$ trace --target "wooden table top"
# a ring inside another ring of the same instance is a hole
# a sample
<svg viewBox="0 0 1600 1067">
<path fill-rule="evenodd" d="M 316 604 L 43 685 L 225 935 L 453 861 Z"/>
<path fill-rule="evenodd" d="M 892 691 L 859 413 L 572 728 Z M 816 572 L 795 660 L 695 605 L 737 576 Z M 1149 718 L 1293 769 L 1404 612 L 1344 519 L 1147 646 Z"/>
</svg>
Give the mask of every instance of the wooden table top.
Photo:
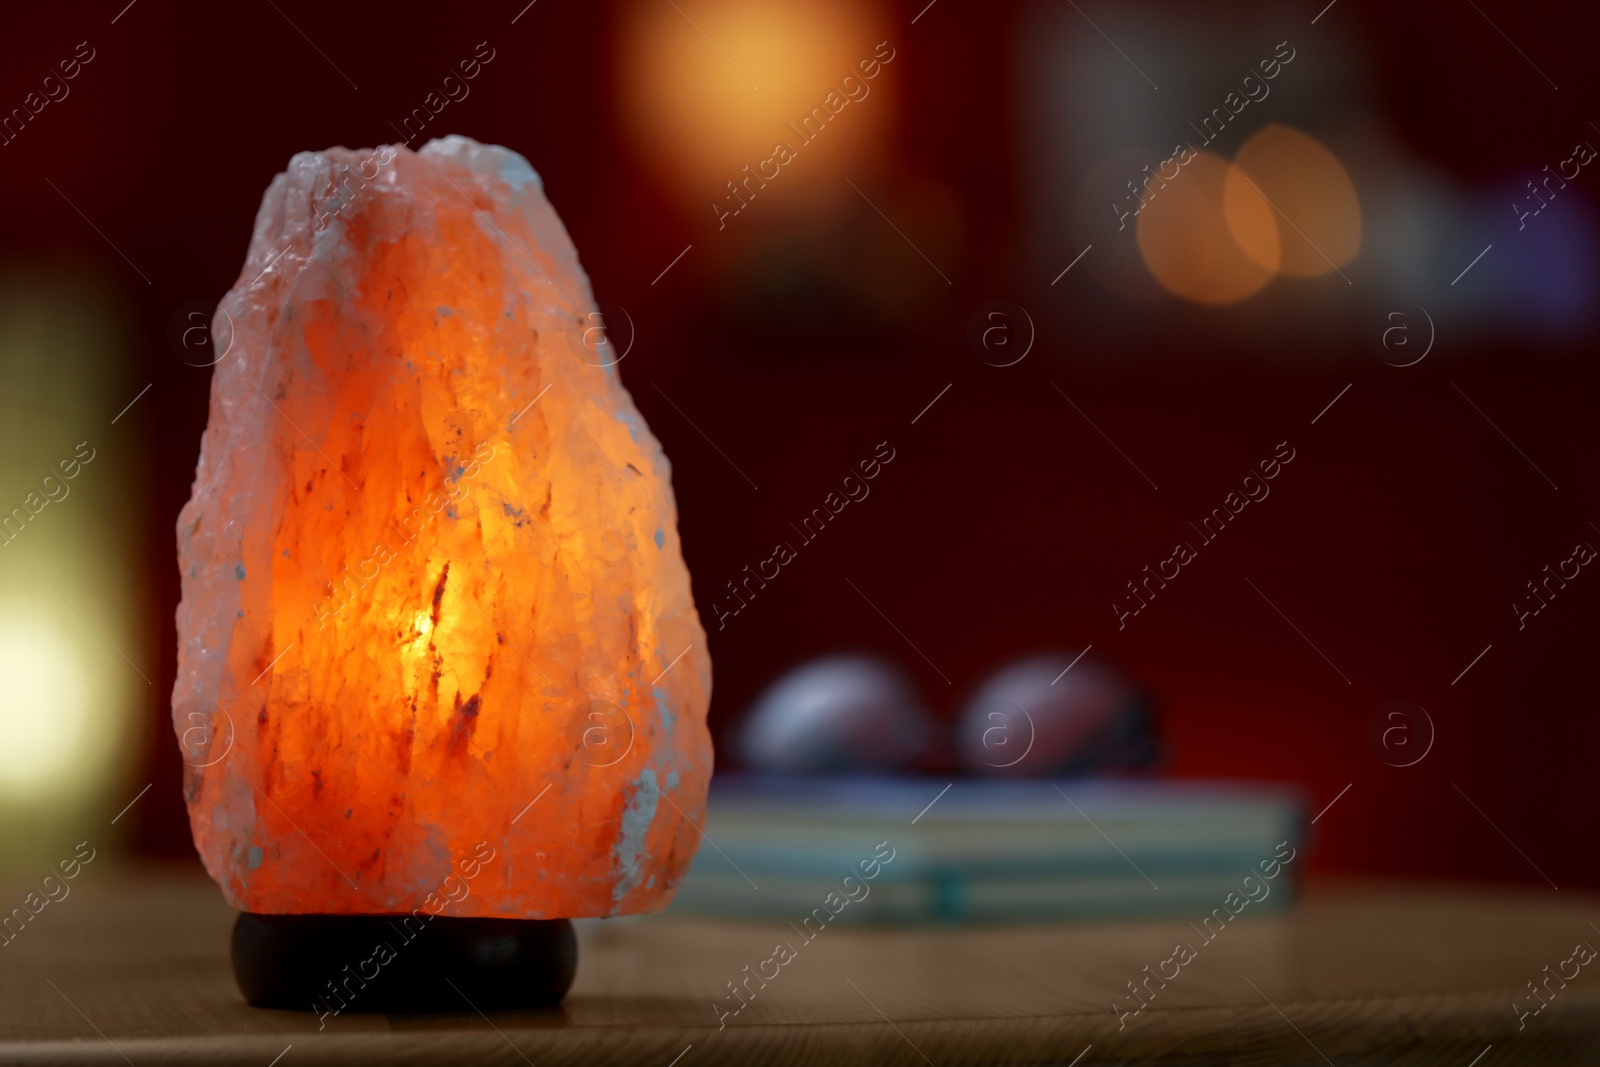
<svg viewBox="0 0 1600 1067">
<path fill-rule="evenodd" d="M 1600 898 L 1564 891 L 1501 891 L 1395 886 L 1337 887 L 1309 894 L 1284 916 L 1245 914 L 1208 944 L 1183 920 L 913 930 L 829 928 L 807 944 L 783 923 L 711 922 L 656 917 L 610 921 L 584 933 L 577 985 L 559 1010 L 482 1015 L 470 1010 L 421 1018 L 344 1013 L 320 1023 L 314 1014 L 252 1009 L 237 995 L 226 958 L 232 913 L 204 877 L 107 869 L 103 879 L 48 907 L 0 951 L 0 1064 L 201 1064 L 291 1067 L 445 1063 L 694 1067 L 715 1064 L 1163 1064 L 1434 1064 L 1464 1067 L 1600 1063 L 1600 967 L 1571 963 L 1576 943 L 1599 944 Z M 780 940 L 798 950 L 740 1014 L 718 1023 L 727 985 L 768 959 Z M 1172 975 L 1141 1013 L 1118 1018 L 1135 1003 L 1125 983 L 1146 978 L 1145 965 Z M 1548 982 L 1548 1007 L 1519 1019 L 1513 1003 L 1536 1007 L 1528 982 Z M 1197 950 L 1185 964 L 1169 963 L 1180 940 Z"/>
</svg>

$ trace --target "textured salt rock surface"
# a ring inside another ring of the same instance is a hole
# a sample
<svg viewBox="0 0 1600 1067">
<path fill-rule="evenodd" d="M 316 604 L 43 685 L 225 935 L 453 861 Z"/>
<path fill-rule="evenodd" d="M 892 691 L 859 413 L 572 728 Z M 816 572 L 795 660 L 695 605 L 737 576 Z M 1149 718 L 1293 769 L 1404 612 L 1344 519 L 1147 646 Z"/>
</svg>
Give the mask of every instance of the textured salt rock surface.
<svg viewBox="0 0 1600 1067">
<path fill-rule="evenodd" d="M 233 906 L 261 913 L 439 913 L 536 918 L 625 914 L 664 907 L 696 851 L 711 766 L 708 657 L 679 543 L 667 461 L 611 366 L 568 343 L 569 326 L 592 296 L 574 248 L 528 163 L 511 151 L 452 136 L 423 147 L 297 154 L 266 191 L 241 279 L 218 307 L 215 332 L 228 353 L 217 363 L 198 473 L 177 531 L 183 584 L 174 721 L 188 766 L 185 789 L 196 846 Z"/>
</svg>

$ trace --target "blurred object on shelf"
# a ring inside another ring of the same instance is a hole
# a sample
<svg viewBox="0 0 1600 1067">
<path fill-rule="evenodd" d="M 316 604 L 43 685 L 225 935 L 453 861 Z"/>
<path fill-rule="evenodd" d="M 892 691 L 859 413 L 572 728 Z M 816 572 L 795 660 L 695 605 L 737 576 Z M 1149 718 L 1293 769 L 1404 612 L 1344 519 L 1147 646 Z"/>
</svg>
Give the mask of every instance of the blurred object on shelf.
<svg viewBox="0 0 1600 1067">
<path fill-rule="evenodd" d="M 936 176 L 898 163 L 838 184 L 842 199 L 823 192 L 801 198 L 754 204 L 704 248 L 703 270 L 717 281 L 710 295 L 726 314 L 764 332 L 820 342 L 844 331 L 896 328 L 926 333 L 940 323 L 950 275 L 958 276 L 971 239 L 967 214 L 951 186 Z M 804 350 L 807 365 L 844 358 L 831 344 Z M 904 234 L 916 234 L 915 247 L 906 243 Z"/>
<path fill-rule="evenodd" d="M 1088 252 L 1079 279 L 1118 299 L 1083 301 L 1062 309 L 1079 333 L 1092 324 L 1116 332 L 1119 353 L 1138 344 L 1129 335 L 1157 317 L 1129 318 L 1130 300 L 1175 299 L 1204 306 L 1238 305 L 1229 315 L 1192 320 L 1235 338 L 1311 324 L 1339 331 L 1347 316 L 1365 322 L 1401 308 L 1416 319 L 1424 307 L 1457 338 L 1483 335 L 1570 341 L 1594 330 L 1600 305 L 1588 298 L 1600 276 L 1600 229 L 1585 161 L 1594 157 L 1595 131 L 1577 119 L 1543 151 L 1488 178 L 1440 170 L 1386 111 L 1371 43 L 1329 19 L 1313 35 L 1262 29 L 1278 21 L 1270 4 L 1246 2 L 1222 11 L 1154 0 L 1138 17 L 1104 29 L 1119 41 L 1116 50 L 1077 11 L 1040 4 L 1020 28 L 1017 46 L 1025 90 L 1017 95 L 1028 196 L 1035 270 L 1051 278 L 1079 252 Z"/>
<path fill-rule="evenodd" d="M 1053 653 L 1020 660 L 990 677 L 967 702 L 956 731 L 960 760 L 968 769 L 982 775 L 1015 777 L 1087 774 L 1130 770 L 1150 764 L 1157 752 L 1150 698 L 1115 668 L 1084 652 Z"/>
<path fill-rule="evenodd" d="M 1304 865 L 1304 806 L 1297 788 L 1225 783 L 1103 781 L 1074 783 L 957 781 L 940 789 L 938 780 L 802 779 L 718 775 L 709 794 L 706 834 L 718 847 L 700 852 L 669 910 L 678 913 L 800 921 L 818 908 L 850 923 L 1010 922 L 1145 916 L 1203 917 L 1215 910 L 1262 913 L 1284 907 Z M 851 900 L 826 906 L 840 892 Z M 848 874 L 866 889 L 842 882 Z"/>
<path fill-rule="evenodd" d="M 927 744 L 931 732 L 923 703 L 909 680 L 888 661 L 863 655 L 825 657 L 797 667 L 774 682 L 757 701 L 741 729 L 738 749 L 745 765 L 754 770 L 787 773 L 834 773 L 869 769 L 892 770 L 906 769 Z"/>
<path fill-rule="evenodd" d="M 935 724 L 911 681 L 887 660 L 863 655 L 835 655 L 801 665 L 774 681 L 754 704 L 740 728 L 736 747 L 743 766 L 750 771 L 804 775 L 962 768 L 983 776 L 1010 777 L 1119 773 L 1150 766 L 1158 753 L 1150 696 L 1114 667 L 1082 651 L 1047 653 L 1018 660 L 988 678 L 968 700 L 951 730 Z"/>
</svg>

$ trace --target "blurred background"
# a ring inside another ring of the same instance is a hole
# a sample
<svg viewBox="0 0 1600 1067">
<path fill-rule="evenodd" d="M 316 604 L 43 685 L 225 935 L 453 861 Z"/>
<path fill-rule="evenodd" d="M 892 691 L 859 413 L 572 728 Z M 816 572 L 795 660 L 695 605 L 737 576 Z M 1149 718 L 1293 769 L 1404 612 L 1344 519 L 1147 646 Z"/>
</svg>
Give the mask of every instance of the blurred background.
<svg viewBox="0 0 1600 1067">
<path fill-rule="evenodd" d="M 855 650 L 894 660 L 934 721 L 951 724 L 991 674 L 1022 655 L 1091 649 L 1153 697 L 1165 776 L 1297 783 L 1319 821 L 1310 870 L 1600 886 L 1600 857 L 1571 845 L 1568 823 L 1588 803 L 1597 740 L 1592 655 L 1600 577 L 1543 583 L 1582 542 L 1600 543 L 1594 427 L 1597 254 L 1594 76 L 1574 4 L 1527 19 L 1506 3 L 1219 3 L 866 0 L 512 0 L 465 7 L 101 1 L 8 11 L 0 72 L 0 503 L 8 517 L 0 541 L 0 862 L 13 874 L 138 797 L 114 827 L 128 853 L 193 860 L 170 707 L 178 583 L 173 528 L 193 475 L 208 402 L 211 309 L 238 277 L 261 192 L 296 151 L 467 135 L 526 155 L 575 241 L 624 358 L 620 374 L 672 460 L 685 551 L 711 646 L 719 770 L 738 768 L 737 725 L 771 681 L 810 657 Z M 894 458 L 812 541 L 790 532 L 881 447 Z M 1213 541 L 1198 528 L 1263 460 L 1294 456 Z M 782 542 L 798 555 L 751 597 L 731 591 Z M 1403 759 L 1373 724 L 1395 700 L 1413 704 Z M 1166 585 L 1131 590 L 1181 542 L 1199 550 Z M 930 796 L 954 774 L 948 748 L 918 757 Z"/>
</svg>

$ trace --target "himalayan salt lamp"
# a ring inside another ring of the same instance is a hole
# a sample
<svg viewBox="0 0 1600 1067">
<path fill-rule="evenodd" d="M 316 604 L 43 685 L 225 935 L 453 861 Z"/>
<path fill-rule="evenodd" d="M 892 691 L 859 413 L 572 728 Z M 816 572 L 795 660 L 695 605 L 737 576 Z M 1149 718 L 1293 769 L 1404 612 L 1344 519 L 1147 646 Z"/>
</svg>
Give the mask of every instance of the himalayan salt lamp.
<svg viewBox="0 0 1600 1067">
<path fill-rule="evenodd" d="M 195 843 L 207 870 L 242 917 L 234 939 L 236 975 L 251 1002 L 331 1010 L 336 992 L 354 1011 L 453 999 L 443 975 L 481 1006 L 558 999 L 571 979 L 571 918 L 659 911 L 671 898 L 698 846 L 711 764 L 708 657 L 679 544 L 668 462 L 621 384 L 614 361 L 570 341 L 594 304 L 573 246 L 528 163 L 514 152 L 452 136 L 422 147 L 298 154 L 266 191 L 243 272 L 215 314 L 219 358 L 193 492 L 177 524 L 182 581 L 174 720 L 187 765 L 185 792 Z M 449 969 L 515 942 L 531 971 L 474 975 Z M 389 979 L 386 991 L 365 992 L 373 967 L 437 985 L 423 997 Z"/>
</svg>

